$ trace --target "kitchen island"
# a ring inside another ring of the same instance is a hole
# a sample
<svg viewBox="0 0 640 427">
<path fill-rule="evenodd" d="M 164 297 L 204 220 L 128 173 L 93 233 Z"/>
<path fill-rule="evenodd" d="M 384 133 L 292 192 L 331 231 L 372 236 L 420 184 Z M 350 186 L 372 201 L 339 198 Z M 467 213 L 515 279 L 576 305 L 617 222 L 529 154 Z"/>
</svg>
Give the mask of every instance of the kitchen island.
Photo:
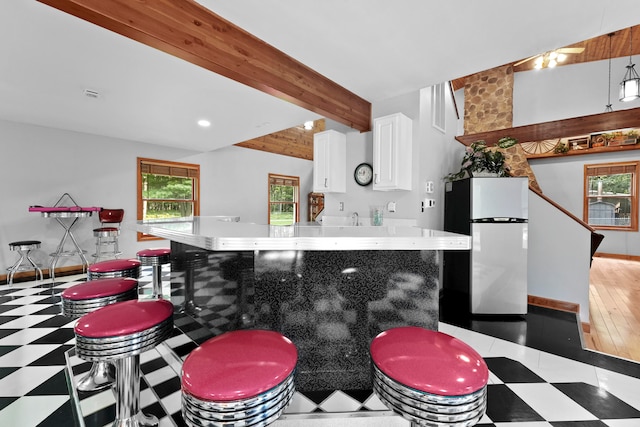
<svg viewBox="0 0 640 427">
<path fill-rule="evenodd" d="M 278 226 L 222 221 L 214 217 L 197 217 L 187 221 L 138 221 L 137 231 L 171 240 L 172 253 L 171 298 L 178 312 L 199 326 L 183 330 L 197 343 L 230 330 L 245 328 L 275 329 L 290 338 L 300 350 L 295 387 L 302 392 L 341 390 L 371 390 L 371 371 L 368 349 L 371 339 L 380 332 L 395 326 L 414 325 L 436 330 L 438 323 L 438 302 L 441 261 L 440 250 L 470 250 L 470 236 L 413 227 L 380 227 L 366 226 L 336 227 L 313 224 Z"/>
</svg>

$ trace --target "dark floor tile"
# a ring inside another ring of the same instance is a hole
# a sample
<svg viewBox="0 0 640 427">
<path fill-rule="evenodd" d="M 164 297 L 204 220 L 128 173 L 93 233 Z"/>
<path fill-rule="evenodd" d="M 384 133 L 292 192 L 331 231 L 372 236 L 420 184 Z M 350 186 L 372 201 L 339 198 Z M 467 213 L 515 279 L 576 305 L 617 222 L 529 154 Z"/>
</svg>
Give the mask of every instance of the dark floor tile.
<svg viewBox="0 0 640 427">
<path fill-rule="evenodd" d="M 32 314 L 45 315 L 58 315 L 57 318 L 66 319 L 67 323 L 72 319 L 64 317 L 60 314 L 62 314 L 62 310 L 61 305 L 52 305 L 34 313 Z"/>
<path fill-rule="evenodd" d="M 1 410 L 8 406 L 12 403 L 16 401 L 19 397 L 0 397 L 0 410 Z"/>
<path fill-rule="evenodd" d="M 368 399 L 370 398 L 372 391 L 371 389 L 359 389 L 355 390 L 342 390 L 343 392 L 358 401 L 362 403 L 363 403 Z"/>
<path fill-rule="evenodd" d="M 611 419 L 640 418 L 640 413 L 639 411 L 605 390 L 586 383 L 554 383 L 552 385 L 570 397 L 591 413 L 600 419 Z M 640 425 L 640 419 L 637 424 Z"/>
<path fill-rule="evenodd" d="M 499 384 L 487 385 L 487 407 L 486 414 L 494 423 L 505 422 L 545 421 L 541 416 L 505 385 Z"/>
<path fill-rule="evenodd" d="M 22 305 L 17 305 L 4 304 L 0 305 L 0 313 L 8 312 L 9 311 L 22 307 Z"/>
<path fill-rule="evenodd" d="M 183 358 L 187 356 L 192 351 L 197 347 L 196 343 L 190 342 L 189 342 L 173 348 L 172 349 L 176 354 L 178 357 Z"/>
<path fill-rule="evenodd" d="M 67 401 L 60 407 L 35 427 L 55 427 L 68 426 L 79 427 L 79 423 L 78 423 L 72 406 L 71 401 Z"/>
<path fill-rule="evenodd" d="M 63 369 L 57 373 L 27 394 L 29 396 L 63 395 L 69 395 L 69 391 L 66 379 L 65 370 Z"/>
<path fill-rule="evenodd" d="M 319 405 L 333 393 L 333 391 L 329 390 L 320 390 L 318 391 L 308 391 L 304 393 L 304 395 L 315 403 Z"/>
<path fill-rule="evenodd" d="M 85 426 L 106 426 L 112 424 L 116 414 L 115 411 L 115 404 L 114 404 L 93 413 L 84 416 L 84 420 Z"/>
<path fill-rule="evenodd" d="M 141 371 L 146 374 L 168 366 L 167 362 L 161 357 L 158 357 L 140 365 L 140 367 Z"/>
<path fill-rule="evenodd" d="M 0 356 L 2 356 L 20 347 L 21 346 L 0 346 Z"/>
<path fill-rule="evenodd" d="M 35 304 L 60 305 L 61 301 L 61 297 L 59 296 L 51 296 L 47 298 L 45 298 L 34 303 Z"/>
<path fill-rule="evenodd" d="M 19 329 L 0 329 L 0 339 L 1 339 L 19 331 L 21 330 Z"/>
<path fill-rule="evenodd" d="M 23 316 L 0 316 L 0 325 L 7 323 L 16 319 Z"/>
<path fill-rule="evenodd" d="M 605 423 L 599 420 L 584 420 L 582 421 L 570 421 L 554 422 L 550 422 L 551 426 L 556 427 L 609 427 Z"/>
<path fill-rule="evenodd" d="M 29 364 L 29 366 L 62 366 L 66 365 L 66 362 L 64 354 L 69 349 L 75 347 L 72 345 L 62 345 L 49 353 Z"/>
<path fill-rule="evenodd" d="M 505 383 L 529 383 L 546 382 L 521 363 L 504 357 L 493 357 L 484 359 L 490 371 Z"/>
<path fill-rule="evenodd" d="M 154 391 L 160 399 L 165 397 L 180 390 L 181 389 L 180 378 L 176 376 L 169 379 L 161 383 L 154 385 L 153 388 Z"/>
<path fill-rule="evenodd" d="M 14 372 L 21 368 L 19 367 L 0 367 L 0 379 L 1 379 Z"/>
<path fill-rule="evenodd" d="M 60 328 L 50 333 L 45 335 L 38 339 L 33 341 L 31 344 L 63 344 L 67 342 L 75 337 L 74 330 L 70 328 Z"/>
</svg>

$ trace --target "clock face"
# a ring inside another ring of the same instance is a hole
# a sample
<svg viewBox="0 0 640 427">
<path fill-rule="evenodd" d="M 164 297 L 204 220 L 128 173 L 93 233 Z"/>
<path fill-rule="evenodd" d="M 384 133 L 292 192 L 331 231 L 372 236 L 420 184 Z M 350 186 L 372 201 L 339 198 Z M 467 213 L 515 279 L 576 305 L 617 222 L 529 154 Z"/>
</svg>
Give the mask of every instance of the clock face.
<svg viewBox="0 0 640 427">
<path fill-rule="evenodd" d="M 373 174 L 372 166 L 367 163 L 360 163 L 356 168 L 354 173 L 354 177 L 357 184 L 364 186 L 368 185 L 372 182 Z"/>
</svg>

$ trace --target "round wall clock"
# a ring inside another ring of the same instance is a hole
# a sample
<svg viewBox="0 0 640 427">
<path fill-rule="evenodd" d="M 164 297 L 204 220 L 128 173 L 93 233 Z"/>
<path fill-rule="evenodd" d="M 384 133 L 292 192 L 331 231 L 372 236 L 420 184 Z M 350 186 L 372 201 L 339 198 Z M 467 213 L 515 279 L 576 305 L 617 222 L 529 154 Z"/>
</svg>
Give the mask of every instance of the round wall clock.
<svg viewBox="0 0 640 427">
<path fill-rule="evenodd" d="M 357 184 L 362 185 L 360 186 L 365 186 L 369 185 L 372 181 L 373 177 L 373 173 L 372 166 L 367 163 L 360 163 L 356 168 L 354 172 L 354 178 Z"/>
</svg>

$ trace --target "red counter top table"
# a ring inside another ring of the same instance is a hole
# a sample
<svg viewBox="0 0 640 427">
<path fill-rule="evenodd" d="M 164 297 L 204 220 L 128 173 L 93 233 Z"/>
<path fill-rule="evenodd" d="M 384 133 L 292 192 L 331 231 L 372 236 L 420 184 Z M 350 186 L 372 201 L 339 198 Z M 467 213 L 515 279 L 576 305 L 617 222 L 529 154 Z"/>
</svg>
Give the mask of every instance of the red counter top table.
<svg viewBox="0 0 640 427">
<path fill-rule="evenodd" d="M 51 253 L 49 272 L 51 278 L 55 283 L 55 267 L 60 257 L 78 256 L 82 261 L 84 272 L 88 269 L 89 264 L 84 254 L 85 252 L 79 245 L 71 230 L 80 218 L 89 217 L 103 208 L 99 207 L 84 207 L 76 205 L 70 206 L 60 206 L 60 202 L 67 195 L 72 202 L 73 200 L 66 192 L 56 205 L 50 207 L 40 206 L 29 206 L 29 212 L 39 212 L 44 218 L 54 218 L 65 230 L 60 242 L 55 252 Z M 65 244 L 68 238 L 72 241 L 74 248 L 65 252 Z M 70 221 L 63 221 L 68 218 Z"/>
</svg>

